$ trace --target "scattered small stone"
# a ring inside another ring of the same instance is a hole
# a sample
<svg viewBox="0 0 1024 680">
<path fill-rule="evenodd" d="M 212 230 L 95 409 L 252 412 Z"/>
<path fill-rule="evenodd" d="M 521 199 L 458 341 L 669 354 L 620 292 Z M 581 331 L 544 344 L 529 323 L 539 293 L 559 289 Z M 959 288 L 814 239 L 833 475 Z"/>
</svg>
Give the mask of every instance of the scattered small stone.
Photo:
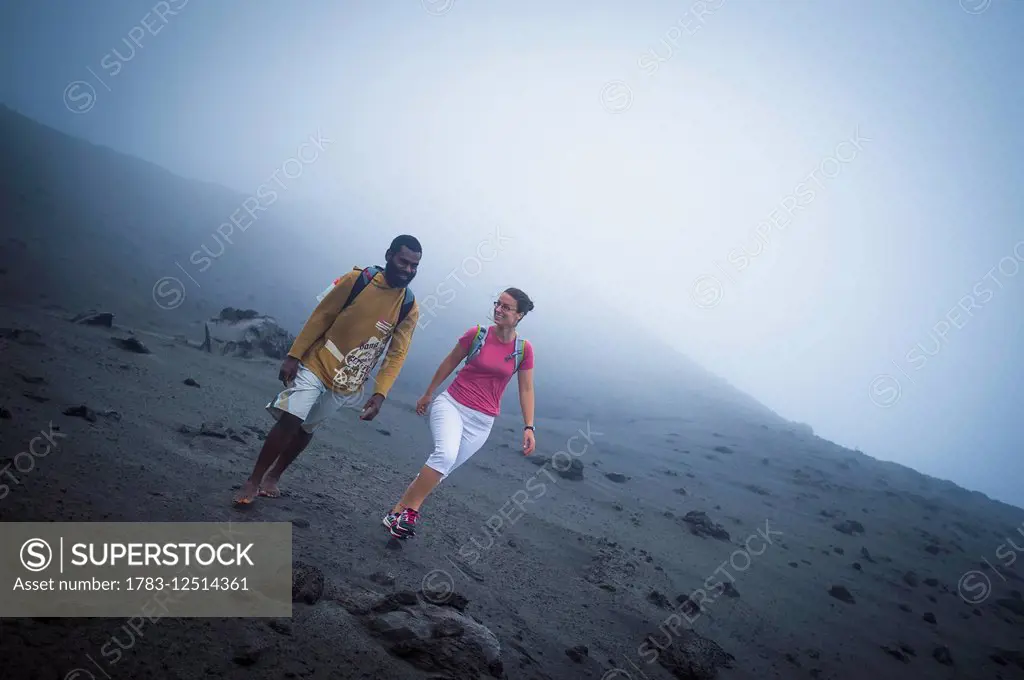
<svg viewBox="0 0 1024 680">
<path fill-rule="evenodd" d="M 621 511 L 623 510 L 623 508 L 622 504 L 618 502 L 614 502 L 612 506 L 614 510 Z"/>
<path fill-rule="evenodd" d="M 246 667 L 254 665 L 258 661 L 261 649 L 253 646 L 246 646 L 236 651 L 233 657 L 234 663 Z"/>
<path fill-rule="evenodd" d="M 997 600 L 996 599 L 996 604 L 1020 616 L 1024 616 L 1024 601 L 1014 598 L 1002 598 Z"/>
<path fill-rule="evenodd" d="M 691 617 L 695 616 L 701 612 L 701 609 L 698 603 L 690 597 L 686 595 L 678 595 L 676 598 L 676 603 L 680 605 L 681 611 L 688 616 Z"/>
<path fill-rule="evenodd" d="M 835 553 L 840 555 L 844 555 L 844 549 L 840 547 L 834 547 L 834 551 Z"/>
<path fill-rule="evenodd" d="M 647 600 L 656 606 L 663 609 L 670 609 L 672 605 L 670 600 L 662 593 L 656 590 L 652 590 L 647 596 Z"/>
<path fill-rule="evenodd" d="M 828 592 L 833 597 L 849 604 L 855 604 L 855 601 L 851 593 L 843 586 L 832 586 Z"/>
<path fill-rule="evenodd" d="M 1013 650 L 996 648 L 993 653 L 989 658 L 998 664 L 1006 667 L 1010 663 L 1015 664 L 1018 668 L 1024 669 L 1024 652 L 1017 650 Z"/>
<path fill-rule="evenodd" d="M 83 313 L 73 318 L 71 323 L 94 326 L 100 326 L 110 328 L 112 327 L 113 317 L 113 313 Z"/>
<path fill-rule="evenodd" d="M 236 442 L 246 444 L 247 443 L 243 436 L 235 432 L 229 432 L 229 436 L 228 438 Z"/>
<path fill-rule="evenodd" d="M 763 496 L 771 496 L 770 492 L 759 486 L 754 484 L 744 485 L 746 489 L 756 494 Z"/>
<path fill-rule="evenodd" d="M 798 568 L 799 566 L 800 565 L 796 562 L 788 562 L 789 566 L 793 568 Z"/>
<path fill-rule="evenodd" d="M 606 583 L 601 583 L 598 587 L 609 592 L 614 592 L 616 591 L 616 587 L 614 585 Z"/>
<path fill-rule="evenodd" d="M 23 392 L 24 397 L 33 401 L 37 403 L 45 403 L 49 401 L 49 397 L 28 392 Z"/>
<path fill-rule="evenodd" d="M 200 384 L 192 378 L 190 377 L 186 379 L 185 378 L 184 383 L 185 385 L 195 387 L 200 387 Z"/>
<path fill-rule="evenodd" d="M 578 645 L 565 650 L 566 655 L 570 657 L 575 663 L 582 663 L 584 658 L 589 656 L 589 650 L 587 646 L 583 645 Z"/>
<path fill-rule="evenodd" d="M 862 547 L 860 553 L 864 560 L 870 563 L 874 563 L 875 561 L 871 555 L 866 547 Z"/>
<path fill-rule="evenodd" d="M 290 521 L 294 527 L 301 528 L 307 528 L 310 526 L 310 522 L 308 520 L 301 518 L 294 518 Z"/>
<path fill-rule="evenodd" d="M 762 458 L 761 464 L 766 465 L 766 466 L 770 464 L 770 462 L 768 458 Z"/>
<path fill-rule="evenodd" d="M 925 551 L 933 555 L 937 555 L 944 550 L 939 546 L 933 544 L 926 547 Z"/>
<path fill-rule="evenodd" d="M 688 495 L 686 489 L 681 487 L 674 489 L 674 493 L 685 496 Z"/>
<path fill-rule="evenodd" d="M 579 481 L 583 479 L 583 463 L 577 458 L 573 458 L 568 469 L 562 470 L 554 468 L 556 473 L 563 478 L 574 481 Z"/>
<path fill-rule="evenodd" d="M 862 571 L 863 570 L 862 565 L 858 562 L 854 562 L 852 566 L 853 566 L 854 569 L 858 571 Z"/>
<path fill-rule="evenodd" d="M 225 439 L 228 437 L 228 432 L 223 423 L 218 421 L 209 423 L 203 422 L 200 427 L 198 435 Z"/>
<path fill-rule="evenodd" d="M 716 446 L 713 450 L 719 453 L 726 454 L 730 454 L 734 453 L 732 449 L 726 446 L 719 445 L 721 446 Z"/>
<path fill-rule="evenodd" d="M 113 344 L 126 351 L 142 354 L 152 354 L 151 350 L 135 337 L 127 338 L 122 338 L 112 337 L 111 340 Z"/>
<path fill-rule="evenodd" d="M 379 428 L 378 427 L 377 432 L 385 436 L 391 436 L 391 434 L 389 430 L 383 428 Z"/>
<path fill-rule="evenodd" d="M 292 624 L 287 620 L 273 619 L 267 624 L 270 629 L 282 635 L 288 636 L 292 635 Z"/>
<path fill-rule="evenodd" d="M 911 571 L 907 571 L 902 577 L 904 582 L 908 585 L 912 587 L 917 587 L 919 584 L 919 578 L 915 572 Z"/>
<path fill-rule="evenodd" d="M 689 525 L 691 533 L 700 537 L 711 537 L 720 540 L 728 541 L 731 540 L 728 532 L 720 525 L 711 521 L 703 511 L 690 511 L 684 517 L 682 521 Z"/>
<path fill-rule="evenodd" d="M 628 479 L 625 475 L 618 473 L 606 473 L 605 475 L 610 481 L 618 483 L 625 483 Z"/>
<path fill-rule="evenodd" d="M 930 612 L 925 612 L 922 617 L 924 621 L 930 624 L 937 624 L 936 618 L 934 614 Z"/>
<path fill-rule="evenodd" d="M 862 524 L 854 520 L 845 520 L 834 525 L 833 528 L 842 533 L 849 535 L 865 534 L 865 529 Z"/>
<path fill-rule="evenodd" d="M 81 405 L 76 407 L 71 407 L 63 411 L 64 415 L 75 417 L 80 417 L 90 422 L 96 422 L 97 416 L 93 410 L 84 405 Z"/>
<path fill-rule="evenodd" d="M 28 384 L 43 384 L 46 382 L 44 378 L 39 376 L 30 376 L 16 371 L 16 375 L 24 382 Z"/>
<path fill-rule="evenodd" d="M 0 338 L 10 340 L 26 346 L 44 346 L 42 336 L 36 331 L 29 329 L 20 329 L 2 328 L 0 331 Z"/>
<path fill-rule="evenodd" d="M 945 646 L 935 647 L 933 654 L 933 658 L 941 664 L 948 666 L 953 666 L 954 662 L 949 648 Z"/>
<path fill-rule="evenodd" d="M 396 582 L 396 578 L 393 574 L 381 572 L 376 572 L 370 576 L 370 580 L 380 585 L 387 586 L 393 586 Z"/>
<path fill-rule="evenodd" d="M 0 407 L 0 419 L 8 420 L 12 419 L 12 415 L 11 411 L 6 408 Z"/>
<path fill-rule="evenodd" d="M 900 650 L 896 649 L 883 645 L 881 648 L 885 653 L 902 662 L 906 664 L 910 663 L 909 657 Z"/>
<path fill-rule="evenodd" d="M 739 592 L 734 586 L 732 582 L 728 582 L 724 584 L 723 594 L 731 598 L 739 598 L 740 596 Z"/>
<path fill-rule="evenodd" d="M 912 613 L 912 609 L 909 605 L 901 603 L 898 608 L 903 611 L 908 613 Z"/>
<path fill-rule="evenodd" d="M 932 577 L 925 578 L 923 582 L 930 587 L 938 587 L 939 583 L 937 579 Z"/>
</svg>

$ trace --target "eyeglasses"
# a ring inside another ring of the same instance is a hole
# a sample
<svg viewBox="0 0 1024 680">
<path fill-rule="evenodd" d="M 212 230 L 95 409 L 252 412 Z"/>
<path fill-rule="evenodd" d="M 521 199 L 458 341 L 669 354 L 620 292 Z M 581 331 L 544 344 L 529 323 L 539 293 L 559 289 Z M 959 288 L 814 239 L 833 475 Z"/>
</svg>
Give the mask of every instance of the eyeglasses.
<svg viewBox="0 0 1024 680">
<path fill-rule="evenodd" d="M 499 301 L 494 301 L 494 306 L 496 309 L 499 308 L 506 312 L 510 313 L 518 310 L 510 306 Z"/>
</svg>

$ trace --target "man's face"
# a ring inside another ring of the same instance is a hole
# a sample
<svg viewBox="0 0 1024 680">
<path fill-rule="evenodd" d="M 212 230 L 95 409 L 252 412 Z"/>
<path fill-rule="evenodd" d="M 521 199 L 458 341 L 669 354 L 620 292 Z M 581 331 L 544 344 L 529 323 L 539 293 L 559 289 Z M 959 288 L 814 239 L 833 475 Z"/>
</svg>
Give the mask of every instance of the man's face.
<svg viewBox="0 0 1024 680">
<path fill-rule="evenodd" d="M 385 276 L 388 284 L 394 287 L 407 287 L 416 274 L 421 254 L 411 251 L 408 247 L 403 245 L 396 254 L 389 250 L 386 254 Z"/>
</svg>

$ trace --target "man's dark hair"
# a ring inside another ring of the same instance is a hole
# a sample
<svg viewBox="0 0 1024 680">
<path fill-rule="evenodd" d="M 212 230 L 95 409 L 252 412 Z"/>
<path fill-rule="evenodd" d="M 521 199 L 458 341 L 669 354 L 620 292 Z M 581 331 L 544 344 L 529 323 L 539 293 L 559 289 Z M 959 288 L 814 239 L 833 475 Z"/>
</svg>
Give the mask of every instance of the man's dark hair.
<svg viewBox="0 0 1024 680">
<path fill-rule="evenodd" d="M 389 251 L 394 255 L 398 253 L 403 245 L 411 251 L 417 253 L 422 253 L 421 243 L 414 237 L 410 235 L 401 235 L 394 238 L 390 246 Z"/>
<path fill-rule="evenodd" d="M 516 300 L 517 306 L 517 311 L 525 315 L 534 309 L 534 304 L 527 294 L 520 289 L 512 287 L 505 290 L 505 292 Z"/>
</svg>

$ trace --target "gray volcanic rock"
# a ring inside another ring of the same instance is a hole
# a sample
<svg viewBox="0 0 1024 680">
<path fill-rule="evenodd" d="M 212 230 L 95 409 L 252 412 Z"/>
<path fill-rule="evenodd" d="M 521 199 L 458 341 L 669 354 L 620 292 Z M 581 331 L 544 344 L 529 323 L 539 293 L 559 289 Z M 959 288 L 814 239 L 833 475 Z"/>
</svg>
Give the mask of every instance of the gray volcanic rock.
<svg viewBox="0 0 1024 680">
<path fill-rule="evenodd" d="M 209 332 L 213 347 L 219 347 L 221 354 L 249 358 L 262 355 L 277 359 L 284 359 L 295 338 L 280 326 L 274 318 L 259 314 L 253 310 L 236 310 L 229 307 L 221 311 L 220 316 L 207 322 L 206 326 Z"/>
</svg>

